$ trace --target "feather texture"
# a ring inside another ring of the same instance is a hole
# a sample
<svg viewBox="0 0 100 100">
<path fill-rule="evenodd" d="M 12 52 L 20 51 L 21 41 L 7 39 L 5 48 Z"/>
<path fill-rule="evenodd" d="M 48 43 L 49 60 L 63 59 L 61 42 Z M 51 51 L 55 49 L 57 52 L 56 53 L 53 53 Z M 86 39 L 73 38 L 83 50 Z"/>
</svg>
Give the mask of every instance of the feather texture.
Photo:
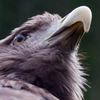
<svg viewBox="0 0 100 100">
<path fill-rule="evenodd" d="M 52 15 L 46 12 L 42 15 L 38 15 L 32 18 L 26 22 L 21 26 L 15 29 L 11 32 L 11 35 L 0 41 L 0 93 L 0 100 L 11 100 L 15 100 L 16 97 L 19 100 L 59 100 L 57 99 L 64 100 L 82 100 L 83 96 L 82 89 L 85 90 L 84 85 L 85 83 L 86 85 L 86 79 L 82 76 L 86 75 L 83 71 L 84 69 L 79 61 L 80 59 L 78 56 L 78 46 L 76 50 L 71 50 L 70 43 L 65 46 L 60 45 L 62 44 L 57 44 L 57 45 L 51 48 L 47 48 L 47 44 L 43 42 L 42 42 L 48 35 L 49 34 L 54 32 L 57 27 L 58 27 L 57 24 L 61 19 L 62 18 L 58 15 Z M 13 39 L 18 35 L 23 33 L 29 35 L 30 37 L 25 41 L 21 43 L 14 45 L 12 43 Z"/>
</svg>

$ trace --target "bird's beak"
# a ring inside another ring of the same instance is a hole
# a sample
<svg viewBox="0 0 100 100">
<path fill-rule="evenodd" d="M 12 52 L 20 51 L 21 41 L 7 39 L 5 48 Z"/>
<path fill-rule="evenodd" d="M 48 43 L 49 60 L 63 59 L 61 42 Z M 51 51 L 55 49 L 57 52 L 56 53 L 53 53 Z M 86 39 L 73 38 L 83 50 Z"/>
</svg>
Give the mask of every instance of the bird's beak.
<svg viewBox="0 0 100 100">
<path fill-rule="evenodd" d="M 49 43 L 48 47 L 52 47 L 58 44 L 59 43 L 60 43 L 65 46 L 66 45 L 70 44 L 69 43 L 71 44 L 71 48 L 74 49 L 79 43 L 81 39 L 84 34 L 85 33 L 89 31 L 91 23 L 92 15 L 91 11 L 88 7 L 84 6 L 80 6 L 82 7 L 79 7 L 75 9 L 70 13 L 62 19 L 61 20 L 58 27 L 55 31 L 49 38 L 49 40 L 48 38 Z"/>
</svg>

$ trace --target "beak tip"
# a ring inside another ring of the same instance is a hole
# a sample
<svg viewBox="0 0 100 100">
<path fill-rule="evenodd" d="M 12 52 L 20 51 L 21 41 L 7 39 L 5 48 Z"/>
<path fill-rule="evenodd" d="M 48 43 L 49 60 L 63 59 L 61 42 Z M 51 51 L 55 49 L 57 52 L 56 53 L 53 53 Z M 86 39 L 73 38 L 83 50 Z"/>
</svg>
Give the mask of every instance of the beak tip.
<svg viewBox="0 0 100 100">
<path fill-rule="evenodd" d="M 85 20 L 83 20 L 84 26 L 84 31 L 87 33 L 89 31 L 91 23 L 92 17 L 92 13 L 89 7 L 85 6 L 81 6 L 76 9 L 78 9 L 82 12 L 83 12 L 84 15 L 83 16 Z"/>
<path fill-rule="evenodd" d="M 67 15 L 69 16 L 65 16 L 62 20 L 61 22 L 62 24 L 63 22 L 62 27 L 65 26 L 67 27 L 73 25 L 71 24 L 75 23 L 79 21 L 82 21 L 83 23 L 85 33 L 86 32 L 88 32 L 90 28 L 92 17 L 92 13 L 89 7 L 85 6 L 82 6 L 78 7 L 72 11 L 72 12 Z"/>
</svg>

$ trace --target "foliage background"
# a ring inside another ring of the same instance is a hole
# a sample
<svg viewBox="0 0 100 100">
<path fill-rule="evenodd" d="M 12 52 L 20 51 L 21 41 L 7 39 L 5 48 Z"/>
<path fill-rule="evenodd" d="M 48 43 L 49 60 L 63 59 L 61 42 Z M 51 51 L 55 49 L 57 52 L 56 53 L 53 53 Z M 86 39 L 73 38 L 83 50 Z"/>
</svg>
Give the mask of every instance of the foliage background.
<svg viewBox="0 0 100 100">
<path fill-rule="evenodd" d="M 86 60 L 83 61 L 86 67 L 88 67 L 89 71 L 87 73 L 91 74 L 89 75 L 91 76 L 87 77 L 90 83 L 88 84 L 92 87 L 90 88 L 87 87 L 87 91 L 88 90 L 85 94 L 85 100 L 100 100 L 100 63 L 100 53 L 99 55 L 100 49 L 100 44 L 99 46 L 100 40 L 100 33 L 99 31 L 100 23 L 99 19 L 100 21 L 100 0 L 0 0 L 0 39 L 1 39 L 7 36 L 14 28 L 19 26 L 29 18 L 38 14 L 41 14 L 45 12 L 43 11 L 47 11 L 53 14 L 56 13 L 57 13 L 63 17 L 75 8 L 82 5 L 85 5 L 91 8 L 93 14 L 93 18 L 91 28 L 88 34 L 85 34 L 84 38 L 82 40 L 79 52 L 85 52 Z"/>
</svg>

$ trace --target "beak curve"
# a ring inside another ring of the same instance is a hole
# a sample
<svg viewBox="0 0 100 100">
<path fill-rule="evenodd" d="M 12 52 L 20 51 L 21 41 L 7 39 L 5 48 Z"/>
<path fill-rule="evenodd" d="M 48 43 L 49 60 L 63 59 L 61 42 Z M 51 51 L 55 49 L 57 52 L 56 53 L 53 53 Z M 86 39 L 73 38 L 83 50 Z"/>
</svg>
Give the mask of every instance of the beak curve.
<svg viewBox="0 0 100 100">
<path fill-rule="evenodd" d="M 79 43 L 83 35 L 89 31 L 91 23 L 92 17 L 92 13 L 90 9 L 86 6 L 82 6 L 80 7 L 79 7 L 75 9 L 70 13 L 66 16 L 60 20 L 58 28 L 56 29 L 54 33 L 52 33 L 48 40 L 48 42 L 49 42 L 51 43 L 47 46 L 50 47 L 52 47 L 58 44 L 59 43 L 61 43 L 63 45 L 67 45 L 69 42 L 69 40 L 72 46 L 72 49 L 74 49 Z"/>
</svg>

